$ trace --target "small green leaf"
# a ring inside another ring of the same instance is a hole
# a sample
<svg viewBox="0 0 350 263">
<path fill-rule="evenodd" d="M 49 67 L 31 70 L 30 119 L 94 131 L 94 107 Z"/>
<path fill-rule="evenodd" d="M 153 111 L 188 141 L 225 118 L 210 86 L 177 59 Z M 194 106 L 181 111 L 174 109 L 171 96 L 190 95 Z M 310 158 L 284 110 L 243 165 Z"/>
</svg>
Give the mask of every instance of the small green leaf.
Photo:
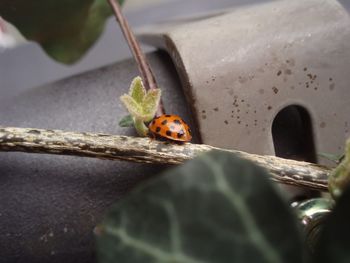
<svg viewBox="0 0 350 263">
<path fill-rule="evenodd" d="M 121 101 L 122 101 L 129 112 L 134 118 L 137 118 L 142 119 L 143 115 L 143 112 L 141 106 L 130 96 L 126 94 L 125 94 L 120 97 Z"/>
<path fill-rule="evenodd" d="M 350 184 L 350 140 L 348 140 L 346 144 L 346 147 L 345 156 L 338 166 L 333 170 L 329 177 L 328 185 L 329 187 L 330 192 L 334 198 L 338 198 L 343 193 L 344 189 L 347 189 Z"/>
<path fill-rule="evenodd" d="M 247 161 L 241 160 L 231 154 L 217 151 L 202 156 L 183 165 L 169 171 L 162 176 L 157 177 L 137 189 L 122 200 L 113 208 L 101 226 L 102 232 L 98 239 L 98 255 L 101 263 L 121 262 L 126 263 L 175 263 L 229 263 L 233 262 L 256 263 L 300 263 L 304 262 L 300 238 L 297 223 L 289 207 L 281 198 L 268 179 L 266 171 Z"/>
<path fill-rule="evenodd" d="M 126 115 L 128 116 L 123 117 L 119 124 L 120 127 L 130 127 L 134 126 L 136 130 L 139 135 L 144 137 L 148 135 L 149 130 L 147 126 L 144 124 L 143 120 L 135 119 L 130 115 Z"/>
<path fill-rule="evenodd" d="M 120 120 L 119 125 L 121 127 L 130 127 L 134 126 L 134 122 L 132 117 L 131 115 L 127 115 L 125 116 Z"/>
<path fill-rule="evenodd" d="M 328 160 L 332 161 L 336 163 L 339 163 L 344 156 L 344 154 L 338 154 L 322 153 L 318 153 L 318 157 L 319 156 Z"/>
<path fill-rule="evenodd" d="M 327 219 L 326 223 L 320 237 L 318 244 L 315 251 L 314 263 L 343 263 L 350 262 L 350 194 L 350 188 L 347 188 L 343 195 L 338 199 L 335 207 L 331 215 Z"/>
<path fill-rule="evenodd" d="M 133 118 L 137 119 L 144 122 L 148 122 L 153 119 L 157 111 L 160 100 L 161 93 L 160 89 L 154 89 L 147 92 L 144 87 L 142 81 L 140 77 L 135 77 L 130 87 L 129 95 L 125 94 L 120 98 L 124 104 Z"/>
<path fill-rule="evenodd" d="M 130 86 L 130 91 L 129 95 L 138 103 L 141 104 L 146 94 L 146 91 L 142 82 L 142 81 L 141 77 L 137 76 L 139 77 L 134 78 Z"/>
<path fill-rule="evenodd" d="M 159 89 L 152 89 L 154 90 L 149 90 L 144 98 L 144 99 L 141 105 L 144 116 L 145 116 L 144 121 L 150 121 L 155 116 L 160 100 L 161 94 L 161 90 Z"/>
</svg>

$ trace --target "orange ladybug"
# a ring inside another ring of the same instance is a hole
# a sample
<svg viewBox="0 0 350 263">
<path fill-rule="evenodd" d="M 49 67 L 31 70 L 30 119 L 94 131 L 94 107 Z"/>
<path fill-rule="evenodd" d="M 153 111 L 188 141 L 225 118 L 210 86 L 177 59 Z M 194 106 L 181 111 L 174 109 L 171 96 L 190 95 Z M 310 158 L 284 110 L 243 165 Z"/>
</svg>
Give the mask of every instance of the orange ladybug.
<svg viewBox="0 0 350 263">
<path fill-rule="evenodd" d="M 150 135 L 154 137 L 166 138 L 166 139 L 179 142 L 189 142 L 192 138 L 191 132 L 189 126 L 184 122 L 182 118 L 177 115 L 162 115 L 154 118 L 151 122 L 149 126 Z"/>
</svg>

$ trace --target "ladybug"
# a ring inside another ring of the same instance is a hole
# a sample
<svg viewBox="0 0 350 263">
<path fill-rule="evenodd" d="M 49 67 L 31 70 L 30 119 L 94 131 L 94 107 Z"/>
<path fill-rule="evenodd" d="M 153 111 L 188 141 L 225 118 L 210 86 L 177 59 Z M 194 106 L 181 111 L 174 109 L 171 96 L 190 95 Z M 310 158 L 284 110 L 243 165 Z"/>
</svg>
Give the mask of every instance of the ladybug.
<svg viewBox="0 0 350 263">
<path fill-rule="evenodd" d="M 182 118 L 177 115 L 160 115 L 162 116 L 155 117 L 149 125 L 150 136 L 155 137 L 162 138 L 178 142 L 189 142 L 192 138 L 191 132 L 189 126 L 184 122 Z"/>
</svg>

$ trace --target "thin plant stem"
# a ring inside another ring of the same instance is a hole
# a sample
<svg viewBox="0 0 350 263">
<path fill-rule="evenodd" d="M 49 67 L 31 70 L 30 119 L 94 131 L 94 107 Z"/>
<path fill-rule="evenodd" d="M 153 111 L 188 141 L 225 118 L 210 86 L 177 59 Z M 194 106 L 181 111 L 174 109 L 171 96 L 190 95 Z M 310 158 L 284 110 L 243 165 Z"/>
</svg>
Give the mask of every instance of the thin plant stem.
<svg viewBox="0 0 350 263">
<path fill-rule="evenodd" d="M 142 51 L 140 46 L 127 21 L 122 12 L 119 3 L 115 0 L 108 0 L 109 3 L 119 24 L 125 38 L 134 57 L 136 61 L 142 78 L 146 89 L 154 89 L 158 88 L 154 75 L 148 62 L 143 52 Z M 165 113 L 164 108 L 162 102 L 160 102 L 157 112 L 158 116 Z"/>
</svg>

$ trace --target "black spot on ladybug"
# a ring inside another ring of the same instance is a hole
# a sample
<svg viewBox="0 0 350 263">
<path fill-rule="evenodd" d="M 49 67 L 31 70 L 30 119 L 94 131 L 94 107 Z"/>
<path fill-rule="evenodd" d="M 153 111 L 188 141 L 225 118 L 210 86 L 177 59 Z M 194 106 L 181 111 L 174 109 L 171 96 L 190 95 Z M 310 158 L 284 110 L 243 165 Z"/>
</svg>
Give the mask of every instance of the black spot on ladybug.
<svg viewBox="0 0 350 263">
<path fill-rule="evenodd" d="M 178 139 L 179 138 L 183 137 L 185 133 L 183 129 L 181 129 L 177 134 Z"/>
<path fill-rule="evenodd" d="M 167 136 L 171 136 L 172 134 L 173 133 L 169 130 L 167 130 L 166 133 Z"/>
<path fill-rule="evenodd" d="M 183 137 L 184 134 L 179 132 L 178 134 L 177 132 L 177 137 L 179 138 Z"/>
<path fill-rule="evenodd" d="M 161 122 L 162 125 L 166 125 L 168 121 L 166 119 Z"/>
<path fill-rule="evenodd" d="M 167 115 L 169 114 L 165 115 L 165 117 L 169 117 L 167 118 L 171 117 L 171 115 Z"/>
<path fill-rule="evenodd" d="M 152 122 L 152 125 L 155 125 L 156 121 L 154 119 Z"/>
<path fill-rule="evenodd" d="M 176 124 L 181 124 L 181 121 L 177 119 L 175 119 L 174 122 Z"/>
<path fill-rule="evenodd" d="M 160 127 L 156 127 L 156 132 L 159 133 L 161 129 Z"/>
</svg>

